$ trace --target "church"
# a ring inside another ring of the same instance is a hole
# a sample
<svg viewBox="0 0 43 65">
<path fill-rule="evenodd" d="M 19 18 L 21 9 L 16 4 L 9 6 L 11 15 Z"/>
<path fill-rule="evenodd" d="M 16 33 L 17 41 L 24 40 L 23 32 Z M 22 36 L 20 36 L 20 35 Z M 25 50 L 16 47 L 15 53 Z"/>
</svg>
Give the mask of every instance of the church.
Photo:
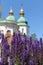
<svg viewBox="0 0 43 65">
<path fill-rule="evenodd" d="M 9 12 L 9 16 L 8 16 L 4 19 L 2 19 L 1 14 L 1 10 L 0 13 L 0 33 L 3 32 L 5 36 L 7 30 L 10 30 L 12 35 L 13 35 L 14 31 L 15 33 L 19 33 L 20 32 L 22 34 L 26 33 L 24 34 L 28 35 L 29 31 L 29 27 L 28 23 L 25 18 L 24 15 L 24 11 L 21 7 L 20 12 L 20 17 L 17 21 L 16 18 L 14 15 L 14 11 L 13 13 L 12 7 Z"/>
<path fill-rule="evenodd" d="M 19 13 L 18 13 L 20 16 L 18 20 L 16 18 L 12 9 L 12 6 L 10 9 L 8 15 L 5 19 L 2 19 L 1 15 L 2 16 L 1 10 L 2 10 L 1 4 L 0 7 L 0 35 L 2 31 L 2 34 L 3 32 L 5 36 L 7 30 L 10 30 L 12 35 L 14 34 L 12 33 L 20 33 L 22 36 L 25 32 L 25 36 L 26 34 L 29 38 L 31 36 L 34 41 L 36 38 L 36 34 L 34 33 L 33 32 L 30 36 L 29 32 L 30 33 L 29 29 L 30 31 L 30 25 L 29 27 L 28 22 L 25 18 L 25 14 L 23 8 L 21 8 Z"/>
</svg>

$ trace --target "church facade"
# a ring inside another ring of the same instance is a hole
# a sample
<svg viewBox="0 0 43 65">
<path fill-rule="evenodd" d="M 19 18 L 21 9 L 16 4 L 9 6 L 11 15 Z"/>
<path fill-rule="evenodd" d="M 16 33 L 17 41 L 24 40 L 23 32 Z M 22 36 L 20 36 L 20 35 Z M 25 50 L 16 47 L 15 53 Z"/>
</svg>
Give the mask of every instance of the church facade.
<svg viewBox="0 0 43 65">
<path fill-rule="evenodd" d="M 21 33 L 23 36 L 24 32 L 29 38 L 31 36 L 33 40 L 36 40 L 36 34 L 34 33 L 33 32 L 30 36 L 29 32 L 30 34 L 29 28 L 30 30 L 30 25 L 29 27 L 28 22 L 25 18 L 25 17 L 24 11 L 21 7 L 19 15 L 21 16 L 19 17 L 18 21 L 14 15 L 14 11 L 13 13 L 12 7 L 9 12 L 9 16 L 8 16 L 4 19 L 2 19 L 1 14 L 1 9 L 0 12 L 0 35 L 2 31 L 2 34 L 3 32 L 5 36 L 7 30 L 10 30 L 12 35 L 14 34 L 12 33 Z"/>
<path fill-rule="evenodd" d="M 20 32 L 22 34 L 26 33 L 24 34 L 28 35 L 29 29 L 28 23 L 25 18 L 24 15 L 24 11 L 21 7 L 20 13 L 20 17 L 17 21 L 14 15 L 14 13 L 12 9 L 12 7 L 9 12 L 9 16 L 6 17 L 6 19 L 2 19 L 0 16 L 0 33 L 3 32 L 5 36 L 7 30 L 10 30 L 12 35 L 13 35 L 14 31 L 15 33 L 19 33 Z"/>
</svg>

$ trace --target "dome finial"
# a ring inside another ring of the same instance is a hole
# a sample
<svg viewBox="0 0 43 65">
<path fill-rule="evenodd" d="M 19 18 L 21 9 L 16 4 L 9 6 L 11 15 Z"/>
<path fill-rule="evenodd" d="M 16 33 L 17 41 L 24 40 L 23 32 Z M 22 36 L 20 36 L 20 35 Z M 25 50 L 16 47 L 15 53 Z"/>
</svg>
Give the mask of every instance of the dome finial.
<svg viewBox="0 0 43 65">
<path fill-rule="evenodd" d="M 9 14 L 12 15 L 14 14 L 12 8 L 11 6 Z"/>
<path fill-rule="evenodd" d="M 20 11 L 20 16 L 24 16 L 24 11 L 22 7 Z M 23 4 L 20 5 L 23 6 Z"/>
</svg>

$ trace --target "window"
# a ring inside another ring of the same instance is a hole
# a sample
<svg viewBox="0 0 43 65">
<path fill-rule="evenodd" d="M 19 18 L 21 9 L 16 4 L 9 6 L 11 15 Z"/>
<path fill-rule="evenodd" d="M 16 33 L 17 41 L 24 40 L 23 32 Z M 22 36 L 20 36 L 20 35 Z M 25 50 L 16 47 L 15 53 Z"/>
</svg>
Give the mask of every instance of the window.
<svg viewBox="0 0 43 65">
<path fill-rule="evenodd" d="M 22 28 L 22 33 L 24 33 L 24 28 Z"/>
</svg>

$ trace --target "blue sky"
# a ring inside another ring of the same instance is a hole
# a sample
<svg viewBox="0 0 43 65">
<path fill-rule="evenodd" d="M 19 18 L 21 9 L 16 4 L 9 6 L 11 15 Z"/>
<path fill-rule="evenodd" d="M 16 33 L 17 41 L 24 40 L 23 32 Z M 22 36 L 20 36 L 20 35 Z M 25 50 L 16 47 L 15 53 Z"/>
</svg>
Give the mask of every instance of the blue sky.
<svg viewBox="0 0 43 65">
<path fill-rule="evenodd" d="M 27 20 L 30 27 L 30 35 L 32 33 L 36 33 L 37 37 L 38 38 L 42 37 L 43 39 L 43 0 L 1 0 L 2 2 L 2 8 L 3 6 L 2 13 L 2 18 L 6 18 L 9 14 L 8 15 L 11 5 L 14 12 L 14 16 L 15 16 L 17 20 L 19 17 L 19 12 L 21 8 L 21 4 L 23 4 L 22 8 L 24 9 L 25 15 L 26 20 Z"/>
</svg>

